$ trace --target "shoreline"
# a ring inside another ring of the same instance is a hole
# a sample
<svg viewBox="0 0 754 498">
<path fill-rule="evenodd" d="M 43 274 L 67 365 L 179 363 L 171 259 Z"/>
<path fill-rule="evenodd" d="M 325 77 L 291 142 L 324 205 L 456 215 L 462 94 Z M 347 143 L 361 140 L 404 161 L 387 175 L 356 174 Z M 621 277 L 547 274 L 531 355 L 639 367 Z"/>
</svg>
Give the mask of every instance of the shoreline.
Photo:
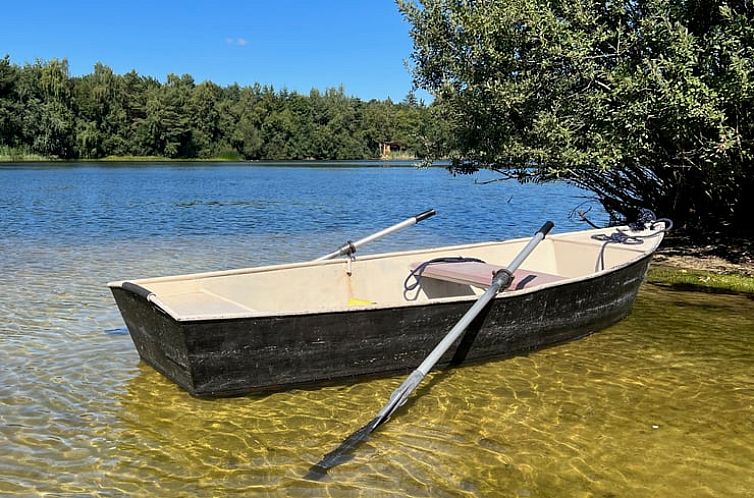
<svg viewBox="0 0 754 498">
<path fill-rule="evenodd" d="M 112 157 L 100 159 L 11 159 L 7 157 L 0 157 L 0 168 L 11 165 L 46 165 L 64 167 L 68 166 L 86 164 L 107 166 L 107 165 L 130 164 L 140 165 L 161 164 L 182 165 L 219 164 L 238 165 L 323 167 L 336 166 L 369 167 L 402 167 L 406 166 L 417 167 L 421 166 L 421 159 L 413 159 L 395 158 L 385 159 L 377 158 L 373 159 L 331 160 L 298 159 L 276 160 L 254 160 L 221 158 L 191 159 L 184 159 L 141 156 L 137 157 Z M 428 167 L 447 167 L 446 161 L 439 161 Z"/>
<path fill-rule="evenodd" d="M 668 239 L 669 243 L 658 250 L 654 257 L 647 276 L 647 282 L 653 284 L 680 290 L 690 290 L 704 292 L 738 294 L 754 298 L 754 241 L 747 239 L 720 239 L 703 242 L 691 242 L 683 236 L 672 236 Z"/>
<path fill-rule="evenodd" d="M 379 163 L 402 162 L 415 162 L 422 160 L 416 157 L 400 156 L 383 158 L 379 157 L 363 159 L 251 159 L 221 157 L 205 158 L 173 158 L 158 156 L 112 156 L 90 159 L 86 158 L 72 159 L 50 158 L 34 155 L 14 156 L 0 155 L 0 165 L 10 163 L 57 163 L 61 164 L 80 163 L 107 163 L 130 162 L 187 163 L 210 163 L 215 162 L 238 163 L 304 163 L 308 162 L 329 163 L 347 163 L 368 162 Z"/>
</svg>

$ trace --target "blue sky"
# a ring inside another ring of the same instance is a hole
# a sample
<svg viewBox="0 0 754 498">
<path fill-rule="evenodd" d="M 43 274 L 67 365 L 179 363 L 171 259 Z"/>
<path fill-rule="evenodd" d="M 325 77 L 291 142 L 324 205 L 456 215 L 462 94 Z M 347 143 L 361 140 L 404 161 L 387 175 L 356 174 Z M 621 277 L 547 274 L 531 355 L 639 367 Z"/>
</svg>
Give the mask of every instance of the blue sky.
<svg viewBox="0 0 754 498">
<path fill-rule="evenodd" d="M 2 7 L 0 34 L 0 57 L 8 53 L 14 63 L 21 64 L 39 59 L 68 58 L 71 75 L 87 74 L 98 60 L 122 74 L 134 68 L 139 74 L 153 76 L 163 81 L 168 73 L 190 73 L 198 81 L 211 80 L 223 86 L 235 82 L 245 85 L 257 82 L 307 93 L 313 87 L 322 89 L 343 84 L 347 93 L 367 100 L 372 98 L 402 100 L 411 88 L 411 78 L 405 64 L 411 53 L 410 26 L 403 19 L 392 0 L 323 0 L 223 1 L 131 0 L 122 2 L 96 1 L 28 1 L 5 1 Z"/>
</svg>

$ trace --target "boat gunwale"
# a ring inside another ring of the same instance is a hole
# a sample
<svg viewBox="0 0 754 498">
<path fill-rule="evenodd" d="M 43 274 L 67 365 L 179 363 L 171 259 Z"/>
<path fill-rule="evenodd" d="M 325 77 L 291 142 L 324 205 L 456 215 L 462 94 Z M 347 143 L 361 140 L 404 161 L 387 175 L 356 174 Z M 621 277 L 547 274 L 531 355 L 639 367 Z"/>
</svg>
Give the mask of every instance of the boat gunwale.
<svg viewBox="0 0 754 498">
<path fill-rule="evenodd" d="M 277 315 L 267 314 L 249 314 L 242 316 L 234 316 L 207 318 L 205 317 L 188 320 L 184 319 L 175 321 L 183 325 L 190 325 L 194 324 L 203 325 L 213 323 L 225 323 L 234 321 L 251 320 L 277 319 L 289 317 L 300 317 L 326 315 L 336 315 L 363 312 L 399 310 L 416 307 L 431 307 L 437 305 L 461 303 L 465 301 L 474 302 L 479 296 L 462 296 L 463 299 L 454 297 L 434 299 L 430 302 L 411 303 L 406 305 L 396 306 L 363 306 L 356 308 L 286 313 Z M 638 264 L 642 264 L 644 260 L 651 258 L 654 254 L 650 252 L 628 262 L 611 268 L 605 271 L 596 272 L 582 277 L 566 279 L 530 288 L 512 291 L 502 292 L 493 298 L 493 302 L 509 299 L 554 287 L 565 286 L 602 278 L 626 268 Z"/>
<path fill-rule="evenodd" d="M 234 320 L 276 318 L 292 316 L 301 317 L 328 314 L 343 314 L 369 311 L 399 309 L 463 302 L 473 302 L 479 298 L 476 294 L 436 298 L 425 302 L 409 301 L 398 306 L 374 304 L 350 308 L 341 308 L 280 312 L 276 313 L 259 311 L 194 315 L 181 315 L 160 299 L 158 295 L 153 293 L 147 300 L 162 310 L 172 319 L 180 323 L 196 323 L 219 322 Z M 219 277 L 253 274 L 274 271 L 347 263 L 346 257 L 329 260 L 279 264 L 255 267 L 130 280 L 114 281 L 107 284 L 111 288 L 121 288 L 124 283 L 129 282 L 137 285 L 185 280 L 187 281 Z M 575 277 L 565 278 L 558 281 L 499 293 L 494 299 L 495 301 L 536 292 L 545 289 L 593 279 L 597 279 L 620 270 L 652 256 L 664 237 L 662 230 L 652 230 L 653 238 L 643 239 L 651 242 L 640 249 L 630 246 L 630 250 L 636 252 L 636 256 L 620 264 L 598 271 Z M 452 251 L 466 249 L 489 247 L 504 244 L 529 241 L 528 237 L 419 249 L 370 254 L 360 257 L 358 261 L 366 261 L 438 251 Z M 620 229 L 628 229 L 627 225 L 588 230 L 565 232 L 551 235 L 548 239 L 559 239 L 576 234 L 601 234 Z M 561 242 L 584 243 L 578 240 L 564 240 Z"/>
</svg>

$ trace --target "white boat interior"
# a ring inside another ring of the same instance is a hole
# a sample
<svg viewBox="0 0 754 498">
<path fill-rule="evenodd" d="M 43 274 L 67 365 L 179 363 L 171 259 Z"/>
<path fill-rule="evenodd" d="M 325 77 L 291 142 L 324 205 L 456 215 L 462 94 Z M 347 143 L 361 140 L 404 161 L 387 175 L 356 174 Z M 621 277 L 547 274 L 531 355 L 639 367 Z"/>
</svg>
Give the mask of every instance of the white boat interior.
<svg viewBox="0 0 754 498">
<path fill-rule="evenodd" d="M 445 301 L 474 300 L 484 291 L 484 278 L 478 278 L 510 262 L 527 243 L 529 238 L 472 244 L 400 252 L 368 255 L 317 262 L 309 262 L 176 276 L 129 280 L 151 293 L 148 298 L 178 321 L 208 320 L 350 311 L 377 308 L 405 307 Z M 506 295 L 529 292 L 615 270 L 654 252 L 663 237 L 661 222 L 652 229 L 628 233 L 641 237 L 641 243 L 629 244 L 599 240 L 592 236 L 608 236 L 616 232 L 615 227 L 550 235 L 542 241 L 524 262 L 510 289 L 496 298 L 503 299 Z M 409 291 L 404 290 L 404 282 L 412 268 L 422 262 L 438 257 L 478 258 L 486 263 L 459 263 L 458 269 L 446 264 L 434 269 L 429 266 L 416 289 Z M 109 282 L 110 287 L 121 287 L 125 281 Z M 617 227 L 628 232 L 628 227 Z"/>
</svg>

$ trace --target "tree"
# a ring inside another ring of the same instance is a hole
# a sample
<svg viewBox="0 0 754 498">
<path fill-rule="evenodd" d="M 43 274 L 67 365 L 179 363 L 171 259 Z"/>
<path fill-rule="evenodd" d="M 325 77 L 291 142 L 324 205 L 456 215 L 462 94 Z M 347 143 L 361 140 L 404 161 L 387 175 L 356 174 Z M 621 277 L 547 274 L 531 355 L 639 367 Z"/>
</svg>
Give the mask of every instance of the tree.
<svg viewBox="0 0 754 498">
<path fill-rule="evenodd" d="M 219 105 L 221 98 L 222 91 L 220 87 L 210 82 L 203 82 L 193 89 L 190 101 L 190 121 L 192 125 L 192 137 L 197 156 L 201 158 L 214 157 L 216 149 L 222 141 L 221 117 Z"/>
<path fill-rule="evenodd" d="M 0 146 L 16 146 L 21 139 L 22 125 L 22 110 L 18 93 L 18 85 L 19 73 L 18 68 L 10 63 L 10 58 L 6 56 L 0 60 Z"/>
<path fill-rule="evenodd" d="M 94 67 L 94 72 L 82 77 L 73 79 L 73 95 L 77 107 L 76 118 L 76 144 L 78 157 L 93 158 L 125 153 L 124 143 L 126 139 L 128 124 L 125 108 L 121 81 L 108 66 L 98 63 Z"/>
<path fill-rule="evenodd" d="M 368 156 L 364 150 L 362 133 L 359 127 L 362 121 L 356 100 L 347 96 L 342 86 L 337 89 L 333 88 L 327 89 L 322 97 L 323 111 L 323 124 L 320 128 L 320 136 L 321 150 L 325 151 L 325 159 L 361 159 Z"/>
<path fill-rule="evenodd" d="M 398 1 L 412 28 L 415 84 L 435 94 L 438 117 L 450 128 L 443 141 L 428 148 L 452 158 L 455 171 L 467 172 L 482 168 L 493 168 L 509 178 L 539 181 L 563 179 L 593 191 L 607 210 L 616 218 L 631 217 L 639 207 L 650 207 L 692 230 L 754 230 L 746 218 L 754 206 L 747 192 L 754 188 L 754 169 L 752 165 L 752 124 L 754 116 L 754 3 L 750 0 L 715 1 L 707 0 L 588 1 L 584 0 L 512 0 L 508 2 L 453 0 Z"/>
<path fill-rule="evenodd" d="M 169 73 L 167 84 L 148 89 L 144 113 L 144 117 L 137 120 L 138 134 L 147 155 L 158 155 L 172 158 L 181 157 L 194 157 L 187 153 L 192 150 L 190 122 L 187 111 L 191 93 L 194 87 L 193 79 L 187 75 L 180 77 Z"/>
<path fill-rule="evenodd" d="M 234 127 L 230 137 L 230 143 L 245 159 L 261 159 L 262 141 L 260 127 L 261 129 L 262 117 L 258 110 L 258 105 L 260 98 L 260 89 L 247 87 L 240 90 L 237 101 L 230 111 L 235 119 Z"/>
<path fill-rule="evenodd" d="M 72 108 L 72 95 L 67 60 L 52 60 L 40 66 L 39 78 L 38 82 L 43 101 L 39 109 L 39 133 L 34 137 L 33 144 L 34 150 L 44 155 L 63 158 L 73 157 L 73 144 L 74 114 Z"/>
<path fill-rule="evenodd" d="M 397 137 L 398 120 L 395 106 L 390 99 L 384 101 L 379 101 L 373 100 L 366 104 L 363 114 L 365 133 L 370 152 L 375 155 L 380 155 L 380 145 L 396 141 Z"/>
</svg>

